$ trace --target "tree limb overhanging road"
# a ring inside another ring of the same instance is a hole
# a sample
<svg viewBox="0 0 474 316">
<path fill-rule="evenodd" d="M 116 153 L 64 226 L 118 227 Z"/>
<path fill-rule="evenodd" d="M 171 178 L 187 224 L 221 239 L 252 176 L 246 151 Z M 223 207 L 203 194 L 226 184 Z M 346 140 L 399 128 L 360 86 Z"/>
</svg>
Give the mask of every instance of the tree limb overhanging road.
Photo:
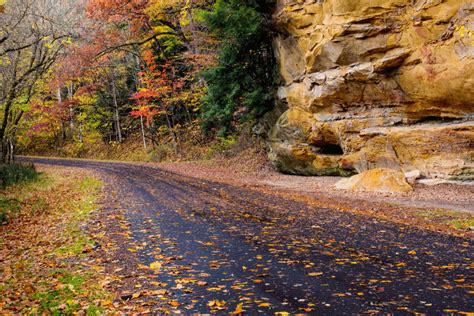
<svg viewBox="0 0 474 316">
<path fill-rule="evenodd" d="M 104 181 L 104 195 L 103 207 L 98 214 L 116 212 L 123 214 L 123 223 L 130 233 L 120 245 L 124 258 L 134 256 L 136 261 L 118 260 L 114 263 L 126 269 L 140 272 L 140 265 L 149 267 L 158 261 L 160 269 L 153 278 L 136 276 L 141 282 L 140 289 L 156 289 L 158 284 L 168 289 L 166 293 L 172 296 L 171 305 L 185 313 L 236 312 L 272 314 L 276 312 L 328 314 L 346 314 L 370 312 L 407 312 L 434 313 L 456 311 L 472 312 L 474 304 L 472 283 L 473 247 L 470 239 L 385 222 L 369 217 L 331 209 L 310 207 L 302 203 L 244 188 L 181 176 L 158 168 L 121 163 L 27 158 L 21 158 L 35 163 L 93 169 Z M 161 311 L 161 306 L 150 304 L 152 310 Z M 105 233 L 116 228 L 105 226 Z M 123 300 L 134 299 L 123 294 Z"/>
</svg>

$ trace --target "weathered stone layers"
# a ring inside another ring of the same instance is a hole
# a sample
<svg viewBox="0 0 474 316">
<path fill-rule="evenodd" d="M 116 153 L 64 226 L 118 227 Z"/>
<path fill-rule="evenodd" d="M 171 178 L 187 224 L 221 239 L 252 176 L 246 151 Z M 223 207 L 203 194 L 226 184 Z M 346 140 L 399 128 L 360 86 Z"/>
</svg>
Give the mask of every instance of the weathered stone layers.
<svg viewBox="0 0 474 316">
<path fill-rule="evenodd" d="M 419 169 L 424 177 L 468 180 L 474 177 L 474 2 L 461 0 L 280 0 L 274 21 L 282 33 L 274 40 L 283 83 L 277 97 L 289 107 L 270 132 L 271 159 L 277 168 L 284 172 L 308 175 L 352 174 L 375 168 L 392 168 L 407 171 Z"/>
</svg>

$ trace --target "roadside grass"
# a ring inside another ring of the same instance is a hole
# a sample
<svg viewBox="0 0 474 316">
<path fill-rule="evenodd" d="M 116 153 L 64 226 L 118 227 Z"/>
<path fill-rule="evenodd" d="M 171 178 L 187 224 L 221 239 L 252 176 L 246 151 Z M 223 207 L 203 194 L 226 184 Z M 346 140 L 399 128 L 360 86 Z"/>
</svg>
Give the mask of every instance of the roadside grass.
<svg viewBox="0 0 474 316">
<path fill-rule="evenodd" d="M 459 230 L 464 230 L 469 229 L 474 226 L 474 215 L 467 213 L 458 211 L 450 210 L 452 211 L 446 210 L 439 210 L 436 209 L 432 210 L 426 210 L 416 213 L 416 216 L 420 217 L 428 221 L 432 221 L 441 222 L 449 226 Z"/>
<path fill-rule="evenodd" d="M 84 170 L 68 168 L 55 169 L 51 168 L 31 182 L 14 185 L 0 191 L 0 207 L 9 207 L 8 218 L 0 227 L 0 296 L 0 314 L 69 315 L 77 314 L 98 315 L 110 312 L 112 308 L 112 295 L 105 290 L 106 278 L 89 257 L 95 244 L 83 227 L 89 216 L 97 208 L 96 203 L 102 183 Z"/>
<path fill-rule="evenodd" d="M 0 164 L 0 187 L 5 188 L 9 186 L 36 179 L 38 177 L 38 173 L 33 165 L 17 164 Z"/>
</svg>

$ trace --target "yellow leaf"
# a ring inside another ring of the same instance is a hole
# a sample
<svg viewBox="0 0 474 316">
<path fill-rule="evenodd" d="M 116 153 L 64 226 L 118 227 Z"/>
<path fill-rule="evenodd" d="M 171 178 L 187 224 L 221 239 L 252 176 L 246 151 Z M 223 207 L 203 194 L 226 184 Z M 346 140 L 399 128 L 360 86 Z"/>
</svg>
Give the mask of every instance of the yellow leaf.
<svg viewBox="0 0 474 316">
<path fill-rule="evenodd" d="M 164 295 L 168 294 L 168 291 L 165 289 L 158 289 L 160 290 L 150 291 L 151 296 L 152 295 Z"/>
<path fill-rule="evenodd" d="M 260 307 L 268 307 L 272 304 L 268 303 L 261 303 L 257 306 Z"/>
<path fill-rule="evenodd" d="M 239 303 L 236 307 L 236 308 L 233 313 L 234 314 L 239 314 L 243 313 L 243 303 Z"/>
<path fill-rule="evenodd" d="M 415 255 L 418 253 L 414 250 L 412 250 L 407 253 L 411 255 Z"/>
<path fill-rule="evenodd" d="M 320 276 L 324 274 L 321 272 L 311 272 L 307 274 L 309 275 L 307 276 Z"/>
<path fill-rule="evenodd" d="M 101 302 L 101 306 L 109 307 L 113 306 L 113 302 L 110 300 L 102 300 Z"/>
<path fill-rule="evenodd" d="M 287 316 L 291 315 L 287 312 L 282 311 L 280 312 L 275 312 L 275 315 L 282 316 Z"/>
<path fill-rule="evenodd" d="M 168 304 L 174 307 L 176 307 L 180 305 L 180 304 L 179 302 L 175 300 L 172 300 L 168 302 Z"/>
<path fill-rule="evenodd" d="M 226 302 L 223 300 L 212 300 L 208 302 L 207 306 L 212 308 L 213 307 L 222 307 L 226 305 Z"/>
<path fill-rule="evenodd" d="M 142 292 L 138 292 L 133 294 L 132 293 L 132 298 L 135 299 L 139 298 L 142 294 Z"/>
<path fill-rule="evenodd" d="M 159 262 L 154 262 L 150 264 L 150 268 L 156 271 L 159 271 L 161 268 L 162 264 Z"/>
</svg>

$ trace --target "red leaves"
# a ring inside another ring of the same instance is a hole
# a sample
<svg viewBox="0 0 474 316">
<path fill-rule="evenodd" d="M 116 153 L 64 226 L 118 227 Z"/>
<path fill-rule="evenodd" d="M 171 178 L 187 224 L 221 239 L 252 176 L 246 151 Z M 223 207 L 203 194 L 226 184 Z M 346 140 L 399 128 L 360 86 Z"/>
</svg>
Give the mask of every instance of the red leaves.
<svg viewBox="0 0 474 316">
<path fill-rule="evenodd" d="M 142 89 L 142 90 L 136 93 L 131 98 L 137 101 L 146 100 L 158 99 L 160 97 L 160 93 L 159 93 L 156 91 L 146 89 Z"/>
<path fill-rule="evenodd" d="M 142 65 L 142 70 L 138 74 L 143 88 L 134 94 L 131 99 L 135 101 L 139 108 L 129 113 L 134 117 L 146 118 L 146 125 L 149 126 L 155 116 L 167 112 L 167 104 L 173 93 L 178 88 L 184 86 L 178 81 L 174 81 L 170 79 L 170 74 L 174 74 L 174 67 L 168 62 L 162 64 L 158 64 L 152 51 L 148 49 L 143 52 L 144 65 Z"/>
<path fill-rule="evenodd" d="M 147 126 L 149 126 L 155 116 L 160 114 L 164 112 L 160 111 L 149 106 L 143 106 L 138 109 L 131 112 L 130 115 L 137 118 L 141 118 L 139 117 L 145 118 L 145 122 Z"/>
<path fill-rule="evenodd" d="M 144 11 L 148 4 L 148 0 L 91 0 L 88 4 L 87 9 L 88 15 L 92 18 L 97 19 L 114 24 L 119 24 L 124 22 L 131 25 L 133 31 L 136 32 L 148 21 L 148 17 L 144 12 Z"/>
</svg>

